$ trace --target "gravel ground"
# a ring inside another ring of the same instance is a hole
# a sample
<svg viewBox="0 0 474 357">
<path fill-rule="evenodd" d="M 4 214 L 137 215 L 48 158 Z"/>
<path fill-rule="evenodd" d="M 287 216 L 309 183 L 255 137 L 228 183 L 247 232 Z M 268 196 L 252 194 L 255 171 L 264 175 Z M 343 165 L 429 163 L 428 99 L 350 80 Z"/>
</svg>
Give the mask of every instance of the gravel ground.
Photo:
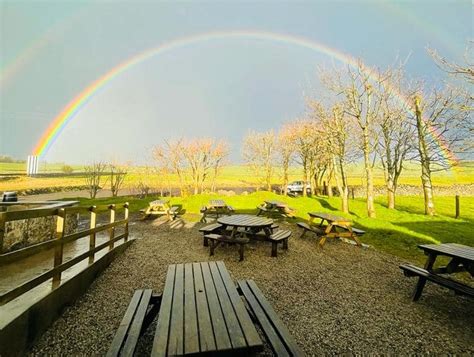
<svg viewBox="0 0 474 357">
<path fill-rule="evenodd" d="M 449 291 L 428 283 L 419 302 L 413 304 L 409 298 L 416 280 L 404 277 L 398 267 L 399 260 L 371 249 L 363 249 L 340 242 L 327 242 L 323 251 L 317 250 L 314 238 L 310 236 L 301 239 L 293 224 L 288 228 L 295 230 L 287 251 L 280 251 L 277 258 L 270 258 L 270 243 L 252 242 L 247 246 L 244 262 L 238 262 L 238 250 L 233 247 L 218 247 L 212 260 L 223 260 L 234 279 L 254 279 L 286 324 L 297 342 L 308 355 L 337 354 L 417 354 L 440 353 L 474 355 L 474 305 L 470 299 L 452 295 Z M 208 250 L 202 246 L 202 238 L 197 229 L 203 224 L 186 223 L 180 220 L 170 223 L 156 220 L 132 223 L 130 232 L 137 241 L 122 255 L 95 281 L 86 294 L 66 310 L 29 352 L 33 355 L 101 355 L 105 354 L 135 289 L 152 288 L 156 291 L 162 291 L 168 264 L 209 260 Z M 139 355 L 149 349 L 152 331 L 148 331 L 142 341 Z"/>
</svg>

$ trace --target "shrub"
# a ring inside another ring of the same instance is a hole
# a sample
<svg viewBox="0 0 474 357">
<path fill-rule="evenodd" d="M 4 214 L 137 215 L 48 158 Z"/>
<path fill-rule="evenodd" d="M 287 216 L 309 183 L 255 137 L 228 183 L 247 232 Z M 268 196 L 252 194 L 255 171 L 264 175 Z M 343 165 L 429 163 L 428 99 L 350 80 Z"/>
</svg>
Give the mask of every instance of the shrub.
<svg viewBox="0 0 474 357">
<path fill-rule="evenodd" d="M 61 168 L 61 171 L 66 174 L 70 174 L 73 173 L 74 169 L 69 165 L 64 164 Z"/>
</svg>

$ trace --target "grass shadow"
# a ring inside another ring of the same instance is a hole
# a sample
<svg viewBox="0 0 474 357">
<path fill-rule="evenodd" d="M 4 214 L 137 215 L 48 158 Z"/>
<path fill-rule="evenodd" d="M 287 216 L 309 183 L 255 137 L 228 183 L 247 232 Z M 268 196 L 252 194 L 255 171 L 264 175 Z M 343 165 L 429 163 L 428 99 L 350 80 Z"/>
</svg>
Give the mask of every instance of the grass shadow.
<svg viewBox="0 0 474 357">
<path fill-rule="evenodd" d="M 313 196 L 312 198 L 316 200 L 320 203 L 321 207 L 322 207 L 328 210 L 333 211 L 339 211 L 339 210 L 330 204 L 327 200 L 320 197 Z"/>
<path fill-rule="evenodd" d="M 448 222 L 441 220 L 433 220 L 429 221 L 398 222 L 391 223 L 396 226 L 402 227 L 411 231 L 431 237 L 437 241 L 446 243 L 450 242 L 454 242 L 467 245 L 473 245 L 472 234 L 472 222 L 468 221 Z"/>
</svg>

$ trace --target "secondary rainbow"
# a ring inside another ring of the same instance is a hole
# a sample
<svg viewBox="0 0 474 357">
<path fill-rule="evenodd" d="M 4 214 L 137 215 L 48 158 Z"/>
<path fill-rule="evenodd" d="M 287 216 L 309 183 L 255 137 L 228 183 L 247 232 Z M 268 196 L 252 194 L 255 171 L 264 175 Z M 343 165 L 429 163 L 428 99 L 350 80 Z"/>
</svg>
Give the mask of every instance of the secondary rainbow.
<svg viewBox="0 0 474 357">
<path fill-rule="evenodd" d="M 135 66 L 153 57 L 170 51 L 208 41 L 227 39 L 247 39 L 268 41 L 293 45 L 308 49 L 323 54 L 327 55 L 341 62 L 353 67 L 357 65 L 357 60 L 351 56 L 328 46 L 305 38 L 271 32 L 244 30 L 237 31 L 215 32 L 210 32 L 174 40 L 163 44 L 157 47 L 144 51 L 121 63 L 93 82 L 74 98 L 54 119 L 41 137 L 33 151 L 33 154 L 43 158 L 47 152 L 67 125 L 93 97 L 97 92 L 122 73 Z M 431 133 L 438 143 L 443 152 L 446 159 L 452 163 L 457 161 L 455 157 L 444 143 L 442 137 L 431 128 Z M 378 75 L 368 67 L 366 70 L 368 75 L 375 80 Z M 408 104 L 407 99 L 401 94 L 397 92 L 398 99 L 403 103 Z"/>
</svg>

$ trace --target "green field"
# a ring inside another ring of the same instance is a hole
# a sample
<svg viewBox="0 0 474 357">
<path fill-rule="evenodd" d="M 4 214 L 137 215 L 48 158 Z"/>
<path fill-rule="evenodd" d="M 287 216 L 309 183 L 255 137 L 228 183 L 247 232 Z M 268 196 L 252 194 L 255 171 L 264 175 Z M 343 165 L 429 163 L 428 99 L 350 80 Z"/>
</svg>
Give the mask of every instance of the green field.
<svg viewBox="0 0 474 357">
<path fill-rule="evenodd" d="M 39 177 L 35 178 L 23 176 L 19 176 L 13 179 L 0 181 L 0 191 L 36 189 L 48 187 L 67 187 L 84 185 L 84 178 L 79 176 L 65 176 L 58 177 Z M 218 178 L 218 187 L 230 188 L 235 187 L 255 187 L 258 183 L 258 178 L 244 166 L 235 166 L 224 166 Z M 161 186 L 168 187 L 169 183 L 176 183 L 177 179 L 174 175 L 164 176 L 149 172 L 142 167 L 131 167 L 124 183 L 124 188 L 133 188 L 139 181 L 143 181 L 157 191 Z M 448 186 L 454 184 L 474 184 L 474 166 L 470 164 L 447 171 L 433 173 L 433 184 L 439 186 Z M 420 185 L 420 171 L 418 166 L 414 164 L 408 164 L 400 179 L 400 184 L 413 185 Z M 351 165 L 348 170 L 350 185 L 364 185 L 364 171 L 362 165 Z M 0 173 L 23 173 L 26 165 L 19 163 L 0 163 Z M 46 167 L 41 167 L 41 172 L 48 173 L 59 172 L 63 164 L 47 164 Z M 375 185 L 384 186 L 384 178 L 382 169 L 375 169 Z M 290 180 L 301 180 L 301 169 L 293 166 L 290 173 Z M 277 185 L 281 184 L 281 176 L 277 171 L 272 182 Z M 83 166 L 72 166 L 77 174 L 83 170 Z"/>
<path fill-rule="evenodd" d="M 395 255 L 407 260 L 420 263 L 424 262 L 424 257 L 416 244 L 430 243 L 453 242 L 474 246 L 473 224 L 474 220 L 474 197 L 461 197 L 461 219 L 454 219 L 455 204 L 454 197 L 435 197 L 437 215 L 433 217 L 425 216 L 423 212 L 423 197 L 404 196 L 398 198 L 398 210 L 387 210 L 385 198 L 378 198 L 376 202 L 377 218 L 373 219 L 367 218 L 365 203 L 362 199 L 350 200 L 350 214 L 346 215 L 354 221 L 354 226 L 362 229 L 367 232 L 362 238 L 362 242 L 370 245 L 378 250 Z M 275 199 L 287 202 L 292 208 L 296 209 L 297 220 L 306 220 L 308 211 L 317 211 L 343 215 L 339 210 L 340 202 L 338 198 L 330 198 L 314 197 L 310 198 L 300 197 L 296 198 L 286 197 L 267 192 L 257 192 L 247 195 L 238 195 L 224 198 L 227 203 L 235 208 L 238 213 L 256 213 L 255 207 L 260 204 L 266 199 Z M 184 217 L 187 221 L 198 221 L 200 217 L 199 209 L 208 203 L 209 199 L 216 198 L 216 195 L 197 195 L 184 198 L 172 198 L 170 204 L 175 205 L 181 205 L 185 212 Z M 147 206 L 148 202 L 157 198 L 140 199 L 129 197 L 123 198 L 90 200 L 82 198 L 77 199 L 84 205 L 102 205 L 129 201 L 132 213 L 137 211 Z"/>
</svg>

